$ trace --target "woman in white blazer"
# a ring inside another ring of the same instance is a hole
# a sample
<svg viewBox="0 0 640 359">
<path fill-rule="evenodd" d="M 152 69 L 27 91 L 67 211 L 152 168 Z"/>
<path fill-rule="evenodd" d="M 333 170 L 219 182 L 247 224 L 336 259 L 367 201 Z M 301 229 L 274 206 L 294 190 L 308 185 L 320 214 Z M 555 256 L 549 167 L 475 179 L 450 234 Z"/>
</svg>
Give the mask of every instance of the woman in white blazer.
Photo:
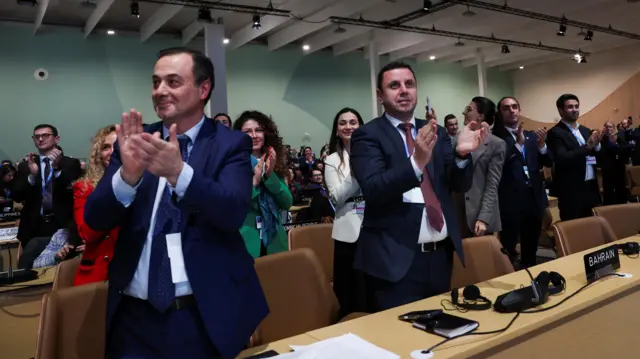
<svg viewBox="0 0 640 359">
<path fill-rule="evenodd" d="M 351 135 L 357 129 L 364 124 L 360 115 L 355 109 L 345 108 L 338 112 L 334 119 L 329 146 L 329 155 L 325 161 L 324 176 L 330 199 L 335 207 L 335 216 L 332 236 L 334 240 L 334 290 L 341 307 L 341 316 L 357 311 L 366 311 L 366 302 L 362 275 L 353 268 L 356 244 L 363 218 L 365 204 L 358 183 L 351 173 L 349 160 Z"/>
</svg>

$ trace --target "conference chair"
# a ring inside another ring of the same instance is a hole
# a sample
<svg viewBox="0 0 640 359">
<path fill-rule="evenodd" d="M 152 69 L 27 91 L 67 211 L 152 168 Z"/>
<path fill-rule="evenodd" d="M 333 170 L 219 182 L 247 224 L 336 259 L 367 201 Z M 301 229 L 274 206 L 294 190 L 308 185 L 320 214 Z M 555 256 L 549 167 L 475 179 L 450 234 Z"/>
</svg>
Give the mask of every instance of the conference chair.
<svg viewBox="0 0 640 359">
<path fill-rule="evenodd" d="M 553 225 L 554 236 L 556 240 L 556 246 L 558 250 L 558 256 L 561 257 L 586 250 L 618 240 L 618 238 L 605 218 L 594 216 L 572 220 L 558 222 Z"/>
<path fill-rule="evenodd" d="M 640 201 L 640 166 L 627 166 L 627 172 L 630 192 L 630 196 L 635 197 L 636 201 Z"/>
<path fill-rule="evenodd" d="M 101 282 L 51 291 L 43 297 L 41 314 L 37 340 L 35 359 L 71 359 L 104 358 L 105 350 L 105 325 L 108 282 Z"/>
<path fill-rule="evenodd" d="M 593 212 L 595 216 L 602 217 L 606 219 L 617 238 L 621 239 L 633 236 L 640 233 L 640 203 L 626 203 L 628 204 L 623 204 L 603 206 L 593 208 Z"/>
<path fill-rule="evenodd" d="M 71 287 L 73 286 L 75 276 L 76 272 L 81 260 L 80 255 L 69 260 L 63 261 L 56 266 L 56 270 L 53 283 L 53 290 L 61 289 Z"/>
<path fill-rule="evenodd" d="M 270 310 L 268 316 L 261 322 L 251 339 L 249 346 L 253 347 L 301 334 L 313 330 L 332 325 L 338 323 L 339 304 L 314 251 L 308 248 L 303 248 L 286 252 L 278 253 L 258 258 L 254 264 Z M 353 313 L 340 320 L 345 321 L 366 315 L 365 313 Z"/>
<path fill-rule="evenodd" d="M 454 255 L 453 267 L 451 281 L 451 288 L 462 288 L 472 284 L 476 284 L 485 281 L 507 274 L 514 272 L 513 266 L 507 255 L 502 252 L 502 246 L 498 238 L 493 235 L 486 235 L 477 237 L 465 238 L 462 242 L 465 255 L 465 266 L 463 266 L 458 257 Z"/>
<path fill-rule="evenodd" d="M 317 256 L 329 282 L 333 284 L 333 270 L 334 248 L 334 242 L 332 235 L 333 224 L 316 224 L 312 225 L 294 228 L 288 233 L 289 249 L 292 250 L 303 248 L 310 248 Z"/>
</svg>

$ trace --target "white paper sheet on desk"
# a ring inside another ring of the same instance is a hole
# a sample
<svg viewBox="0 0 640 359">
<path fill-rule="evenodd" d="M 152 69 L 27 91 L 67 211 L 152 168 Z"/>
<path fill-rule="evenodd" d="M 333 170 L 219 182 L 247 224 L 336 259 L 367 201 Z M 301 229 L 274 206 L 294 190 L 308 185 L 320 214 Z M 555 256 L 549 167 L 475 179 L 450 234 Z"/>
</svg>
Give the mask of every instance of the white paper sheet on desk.
<svg viewBox="0 0 640 359">
<path fill-rule="evenodd" d="M 328 339 L 306 346 L 292 346 L 296 352 L 282 354 L 274 358 L 289 359 L 342 359 L 346 358 L 353 359 L 399 359 L 400 356 L 378 347 L 371 343 L 362 339 L 356 335 L 351 333 Z"/>
</svg>

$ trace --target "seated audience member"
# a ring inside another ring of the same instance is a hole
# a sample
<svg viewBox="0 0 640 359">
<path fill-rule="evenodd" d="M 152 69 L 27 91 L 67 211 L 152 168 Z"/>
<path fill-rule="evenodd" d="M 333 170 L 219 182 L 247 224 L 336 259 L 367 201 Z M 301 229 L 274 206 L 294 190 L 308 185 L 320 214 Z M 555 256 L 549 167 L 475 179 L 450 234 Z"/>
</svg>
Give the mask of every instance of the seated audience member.
<svg viewBox="0 0 640 359">
<path fill-rule="evenodd" d="M 73 216 L 73 196 L 70 185 L 81 176 L 80 162 L 76 159 L 65 156 L 58 145 L 59 141 L 58 131 L 53 125 L 43 124 L 35 127 L 32 138 L 39 154 L 30 154 L 27 160 L 21 163 L 18 168 L 18 173 L 14 181 L 13 190 L 13 197 L 14 201 L 23 203 L 19 228 L 18 237 L 24 248 L 32 237 L 50 237 L 59 229 L 67 228 Z"/>
<path fill-rule="evenodd" d="M 225 113 L 219 113 L 214 116 L 214 121 L 218 122 L 224 125 L 230 129 L 232 128 L 232 121 L 230 117 Z"/>
<path fill-rule="evenodd" d="M 308 181 L 310 176 L 311 169 L 312 169 L 315 162 L 317 161 L 313 154 L 311 147 L 306 146 L 308 147 L 304 147 L 302 156 L 299 157 L 298 161 L 299 165 L 298 167 L 302 173 L 302 174 L 306 181 Z"/>
<path fill-rule="evenodd" d="M 117 227 L 107 232 L 93 230 L 85 223 L 84 216 L 85 203 L 104 173 L 110 161 L 116 139 L 116 132 L 114 124 L 101 129 L 94 135 L 87 167 L 86 174 L 73 185 L 74 201 L 74 216 L 75 230 L 69 235 L 79 237 L 81 243 L 87 245 L 82 260 L 77 270 L 74 282 L 74 286 L 108 280 L 108 266 L 112 259 L 119 228 Z"/>
<path fill-rule="evenodd" d="M 309 220 L 321 220 L 322 223 L 332 223 L 335 216 L 335 209 L 329 198 L 328 192 L 325 185 L 322 172 L 318 169 L 313 169 L 311 172 L 311 179 L 305 188 L 307 196 L 311 197 L 311 201 L 308 216 L 309 214 Z"/>
<path fill-rule="evenodd" d="M 283 210 L 288 211 L 292 204 L 292 196 L 285 181 L 288 171 L 286 165 L 283 144 L 276 125 L 271 118 L 258 111 L 246 111 L 235 121 L 234 129 L 240 130 L 250 136 L 253 140 L 252 155 L 252 164 L 254 169 L 252 202 L 248 214 L 240 231 L 249 252 L 254 258 L 269 254 L 288 251 L 288 238 L 281 221 L 279 212 Z"/>
<path fill-rule="evenodd" d="M 299 204 L 301 201 L 302 189 L 301 185 L 296 177 L 296 171 L 292 168 L 288 168 L 288 174 L 285 179 L 288 186 L 289 190 L 292 195 L 293 199 L 293 204 Z"/>
<path fill-rule="evenodd" d="M 3 164 L 0 168 L 0 199 L 8 200 L 12 198 L 12 189 L 15 175 L 17 171 L 15 167 L 10 163 L 8 164 Z"/>
<path fill-rule="evenodd" d="M 8 165 L 12 165 L 12 161 L 10 160 L 3 160 L 0 165 L 0 167 L 2 167 Z"/>
<path fill-rule="evenodd" d="M 338 112 L 334 119 L 329 148 L 329 154 L 325 161 L 326 165 L 324 175 L 331 202 L 335 205 L 336 211 L 332 234 L 334 241 L 334 256 L 333 261 L 334 283 L 333 289 L 340 304 L 340 313 L 342 317 L 352 312 L 367 311 L 366 305 L 363 274 L 353 268 L 357 242 L 363 217 L 365 204 L 358 184 L 351 172 L 350 161 L 350 148 L 352 132 L 365 124 L 359 114 L 355 109 L 345 108 Z"/>
<path fill-rule="evenodd" d="M 69 243 L 69 231 L 66 229 L 60 229 L 52 236 L 44 250 L 40 254 L 33 262 L 32 268 L 34 269 L 52 266 L 56 265 L 64 260 L 73 258 L 78 254 L 83 252 L 85 248 L 85 244 L 76 246 Z"/>
</svg>

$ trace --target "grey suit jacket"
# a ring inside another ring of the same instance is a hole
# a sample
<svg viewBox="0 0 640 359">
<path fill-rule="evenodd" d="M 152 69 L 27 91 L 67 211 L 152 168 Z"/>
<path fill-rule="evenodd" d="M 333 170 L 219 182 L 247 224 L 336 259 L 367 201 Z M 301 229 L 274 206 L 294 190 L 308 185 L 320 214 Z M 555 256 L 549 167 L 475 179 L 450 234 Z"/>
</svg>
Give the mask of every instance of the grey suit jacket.
<svg viewBox="0 0 640 359">
<path fill-rule="evenodd" d="M 480 220 L 487 224 L 487 233 L 491 233 L 501 231 L 501 225 L 498 196 L 498 189 L 502 173 L 506 150 L 506 145 L 504 141 L 493 134 L 489 134 L 484 143 L 479 146 L 477 150 L 472 153 L 473 165 L 473 173 L 472 186 L 465 194 L 465 201 L 466 223 L 473 234 L 476 221 Z"/>
</svg>

